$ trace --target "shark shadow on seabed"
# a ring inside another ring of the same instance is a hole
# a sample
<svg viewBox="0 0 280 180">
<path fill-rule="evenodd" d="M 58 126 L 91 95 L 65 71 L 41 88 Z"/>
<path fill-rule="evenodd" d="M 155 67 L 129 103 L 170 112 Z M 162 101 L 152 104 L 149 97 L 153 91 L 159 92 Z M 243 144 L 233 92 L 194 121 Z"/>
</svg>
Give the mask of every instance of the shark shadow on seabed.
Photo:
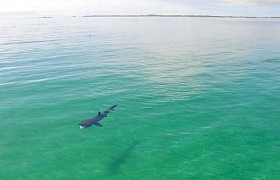
<svg viewBox="0 0 280 180">
<path fill-rule="evenodd" d="M 112 157 L 111 161 L 108 166 L 108 171 L 112 174 L 116 174 L 120 172 L 121 168 L 132 155 L 136 147 L 139 143 L 138 141 L 133 141 L 127 148 L 123 149 L 121 153 L 114 157 Z"/>
</svg>

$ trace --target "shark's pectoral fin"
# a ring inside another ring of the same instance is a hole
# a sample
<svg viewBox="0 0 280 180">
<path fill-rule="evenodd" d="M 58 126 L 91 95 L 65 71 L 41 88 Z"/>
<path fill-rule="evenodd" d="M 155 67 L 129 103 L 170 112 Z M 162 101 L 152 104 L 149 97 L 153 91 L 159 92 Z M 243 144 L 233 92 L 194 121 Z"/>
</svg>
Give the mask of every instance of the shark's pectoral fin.
<svg viewBox="0 0 280 180">
<path fill-rule="evenodd" d="M 95 123 L 93 124 L 99 127 L 103 127 L 103 125 L 99 123 Z"/>
</svg>

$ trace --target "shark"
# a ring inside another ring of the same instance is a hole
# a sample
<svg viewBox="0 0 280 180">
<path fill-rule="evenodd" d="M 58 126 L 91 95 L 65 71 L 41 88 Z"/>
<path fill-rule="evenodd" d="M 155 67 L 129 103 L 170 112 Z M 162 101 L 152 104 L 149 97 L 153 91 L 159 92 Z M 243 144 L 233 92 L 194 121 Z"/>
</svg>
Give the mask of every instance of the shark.
<svg viewBox="0 0 280 180">
<path fill-rule="evenodd" d="M 81 129 L 91 127 L 93 125 L 95 125 L 99 127 L 103 127 L 103 125 L 98 122 L 100 121 L 104 118 L 108 116 L 106 115 L 110 112 L 114 111 L 116 106 L 118 105 L 115 105 L 106 110 L 101 113 L 100 111 L 95 117 L 79 122 L 81 123 L 77 124 L 81 126 L 80 127 Z"/>
</svg>

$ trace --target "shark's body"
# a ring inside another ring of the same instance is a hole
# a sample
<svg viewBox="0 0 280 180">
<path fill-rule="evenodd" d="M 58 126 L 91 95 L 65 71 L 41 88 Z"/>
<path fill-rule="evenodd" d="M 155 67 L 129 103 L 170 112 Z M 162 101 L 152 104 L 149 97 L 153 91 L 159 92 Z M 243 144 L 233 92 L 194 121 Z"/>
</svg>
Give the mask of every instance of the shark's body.
<svg viewBox="0 0 280 180">
<path fill-rule="evenodd" d="M 100 121 L 105 117 L 107 117 L 107 114 L 112 111 L 114 111 L 114 108 L 118 105 L 115 105 L 113 106 L 101 113 L 100 111 L 98 114 L 98 115 L 90 119 L 86 120 L 83 121 L 79 123 L 81 129 L 91 127 L 89 126 L 95 125 L 100 127 L 104 127 L 98 122 Z"/>
</svg>

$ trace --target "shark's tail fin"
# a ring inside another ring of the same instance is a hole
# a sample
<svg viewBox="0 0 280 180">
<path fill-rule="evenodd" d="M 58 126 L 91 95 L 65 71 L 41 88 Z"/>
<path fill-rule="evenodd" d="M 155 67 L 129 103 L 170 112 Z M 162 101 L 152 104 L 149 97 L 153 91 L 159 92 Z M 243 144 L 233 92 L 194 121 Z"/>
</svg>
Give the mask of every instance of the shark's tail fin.
<svg viewBox="0 0 280 180">
<path fill-rule="evenodd" d="M 114 111 L 114 108 L 119 105 L 115 105 L 110 108 L 109 109 L 109 110 Z"/>
</svg>

